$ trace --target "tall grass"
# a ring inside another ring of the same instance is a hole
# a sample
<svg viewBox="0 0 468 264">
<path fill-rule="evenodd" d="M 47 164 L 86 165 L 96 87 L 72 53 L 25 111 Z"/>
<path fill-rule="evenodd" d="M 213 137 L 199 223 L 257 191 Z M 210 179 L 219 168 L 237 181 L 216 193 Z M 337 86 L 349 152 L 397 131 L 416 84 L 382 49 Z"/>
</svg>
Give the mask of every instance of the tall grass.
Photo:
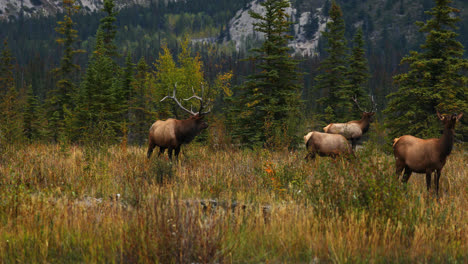
<svg viewBox="0 0 468 264">
<path fill-rule="evenodd" d="M 395 177 L 393 157 L 378 151 L 372 146 L 359 151 L 355 159 L 332 159 L 319 157 L 313 161 L 305 161 L 305 150 L 292 151 L 244 150 L 222 148 L 215 150 L 195 144 L 185 147 L 178 162 L 171 162 L 165 158 L 146 159 L 145 149 L 136 147 L 83 147 L 33 144 L 26 146 L 3 146 L 0 163 L 0 259 L 6 263 L 82 262 L 177 263 L 237 262 L 246 263 L 271 262 L 442 262 L 468 263 L 468 191 L 467 152 L 459 145 L 449 157 L 442 176 L 440 198 L 425 190 L 425 176 L 414 174 L 407 185 L 401 184 Z"/>
</svg>

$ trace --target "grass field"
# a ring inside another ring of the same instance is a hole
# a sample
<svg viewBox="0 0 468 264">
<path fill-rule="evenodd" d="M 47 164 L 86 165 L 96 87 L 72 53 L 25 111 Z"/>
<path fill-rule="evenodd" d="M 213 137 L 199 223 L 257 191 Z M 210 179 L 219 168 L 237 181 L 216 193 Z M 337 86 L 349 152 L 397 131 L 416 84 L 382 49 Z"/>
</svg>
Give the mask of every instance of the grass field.
<svg viewBox="0 0 468 264">
<path fill-rule="evenodd" d="M 232 149 L 216 150 L 197 144 L 184 146 L 179 162 L 170 163 L 166 158 L 146 158 L 146 148 L 114 146 L 100 148 L 36 144 L 25 146 L 2 146 L 0 165 L 0 263 L 67 263 L 71 262 L 94 263 L 110 262 L 141 263 L 221 263 L 298 262 L 329 263 L 363 262 L 380 263 L 468 263 L 468 153 L 460 145 L 456 146 L 442 173 L 440 198 L 426 191 L 424 175 L 414 174 L 407 185 L 401 184 L 395 177 L 393 157 L 368 146 L 360 150 L 355 159 L 334 159 L 318 157 L 315 161 L 305 161 L 305 150 L 292 151 L 244 150 Z"/>
</svg>

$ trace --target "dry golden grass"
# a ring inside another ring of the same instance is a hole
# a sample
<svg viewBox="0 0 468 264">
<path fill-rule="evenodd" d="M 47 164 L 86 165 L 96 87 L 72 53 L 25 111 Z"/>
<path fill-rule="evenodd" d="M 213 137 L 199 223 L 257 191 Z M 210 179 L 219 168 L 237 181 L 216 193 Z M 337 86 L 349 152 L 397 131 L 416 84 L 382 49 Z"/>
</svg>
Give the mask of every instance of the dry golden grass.
<svg viewBox="0 0 468 264">
<path fill-rule="evenodd" d="M 27 146 L 7 146 L 2 149 L 0 164 L 0 259 L 4 262 L 38 263 L 51 262 L 136 262 L 140 263 L 241 262 L 373 262 L 468 262 L 468 190 L 467 153 L 459 145 L 449 158 L 442 175 L 440 199 L 426 191 L 424 175 L 414 174 L 406 186 L 395 180 L 393 158 L 368 147 L 359 152 L 356 160 L 320 158 L 309 162 L 304 161 L 304 150 L 295 152 L 233 149 L 217 151 L 195 144 L 185 147 L 179 162 L 172 164 L 165 158 L 146 159 L 144 148 L 113 146 L 106 148 L 47 145 L 36 144 Z M 218 203 L 204 208 L 200 203 L 214 200 Z"/>
</svg>

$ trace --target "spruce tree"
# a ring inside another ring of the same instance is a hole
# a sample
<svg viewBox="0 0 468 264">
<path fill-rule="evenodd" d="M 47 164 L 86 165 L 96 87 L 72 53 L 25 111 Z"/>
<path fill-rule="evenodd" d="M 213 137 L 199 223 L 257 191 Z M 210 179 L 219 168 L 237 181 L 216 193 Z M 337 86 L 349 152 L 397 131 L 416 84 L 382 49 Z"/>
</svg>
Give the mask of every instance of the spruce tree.
<svg viewBox="0 0 468 264">
<path fill-rule="evenodd" d="M 327 49 L 326 47 L 327 57 L 321 63 L 319 68 L 320 74 L 315 77 L 316 83 L 315 87 L 323 97 L 317 100 L 319 109 L 318 112 L 325 113 L 325 123 L 341 121 L 346 121 L 347 114 L 351 103 L 351 94 L 346 93 L 346 77 L 347 67 L 346 63 L 347 55 L 347 42 L 344 36 L 345 29 L 345 25 L 342 12 L 339 6 L 333 1 L 330 8 L 329 15 L 331 21 L 327 23 L 326 31 L 323 32 L 323 36 L 327 41 Z"/>
<path fill-rule="evenodd" d="M 117 48 L 114 42 L 115 38 L 117 32 L 115 23 L 117 19 L 116 18 L 117 13 L 115 10 L 115 5 L 114 0 L 104 0 L 103 10 L 106 14 L 106 16 L 100 20 L 100 28 L 103 33 L 103 39 L 104 49 L 107 55 L 111 57 L 117 57 L 118 55 Z"/>
<path fill-rule="evenodd" d="M 114 60 L 118 55 L 114 41 L 116 34 L 116 27 L 114 24 L 116 20 L 115 4 L 113 0 L 105 0 L 103 10 L 107 15 L 100 20 L 100 24 L 96 34 L 96 42 L 94 51 L 89 61 L 87 70 L 80 87 L 78 105 L 76 109 L 77 117 L 73 120 L 74 126 L 79 129 L 75 135 L 80 139 L 90 143 L 107 143 L 115 141 L 121 137 L 122 131 L 127 131 L 125 114 L 127 111 L 129 87 L 124 77 L 124 73 Z"/>
<path fill-rule="evenodd" d="M 57 79 L 56 85 L 56 89 L 51 90 L 48 95 L 47 102 L 47 115 L 49 122 L 49 130 L 54 140 L 58 140 L 59 136 L 69 137 L 69 135 L 59 135 L 64 132 L 65 128 L 64 120 L 71 117 L 66 116 L 65 109 L 73 109 L 75 106 L 73 97 L 77 90 L 75 82 L 76 76 L 76 72 L 80 70 L 80 66 L 74 63 L 74 57 L 79 53 L 85 52 L 85 51 L 74 47 L 78 38 L 77 30 L 74 28 L 76 23 L 72 20 L 72 16 L 78 12 L 80 7 L 75 0 L 63 0 L 64 16 L 62 21 L 57 22 L 59 26 L 54 30 L 61 35 L 55 40 L 59 45 L 63 46 L 64 53 L 61 59 L 59 67 L 52 70 L 52 71 Z"/>
<path fill-rule="evenodd" d="M 436 116 L 436 111 L 443 113 L 467 112 L 468 108 L 467 96 L 468 92 L 468 79 L 466 74 L 468 69 L 468 60 L 463 57 L 465 47 L 455 38 L 459 35 L 453 31 L 457 29 L 456 24 L 460 19 L 457 15 L 459 10 L 450 6 L 451 0 L 436 0 L 436 6 L 425 13 L 432 17 L 425 22 L 417 22 L 421 32 L 425 33 L 426 37 L 425 43 L 421 45 L 421 52 L 411 51 L 409 55 L 402 59 L 401 64 L 409 63 L 409 71 L 395 76 L 395 81 L 399 88 L 397 92 L 390 94 L 388 108 L 384 111 L 387 115 L 387 125 L 390 131 L 390 136 L 396 137 L 406 134 L 422 137 L 440 137 L 441 125 Z M 466 119 L 462 119 L 462 125 L 458 126 L 457 130 L 466 140 L 467 132 Z"/>
<path fill-rule="evenodd" d="M 141 145 L 144 143 L 148 135 L 148 129 L 155 120 L 156 114 L 155 115 L 156 105 L 154 101 L 154 96 L 150 88 L 149 73 L 149 67 L 143 57 L 141 58 L 137 64 L 136 69 L 136 74 L 131 84 L 132 89 L 132 93 L 129 110 L 129 142 Z"/>
<path fill-rule="evenodd" d="M 0 70 L 0 97 L 4 96 L 10 89 L 14 84 L 14 73 L 13 75 L 14 66 L 13 62 L 15 60 L 9 48 L 7 39 L 4 39 L 3 48 L 1 53 Z"/>
<path fill-rule="evenodd" d="M 298 81 L 300 75 L 297 70 L 298 61 L 292 58 L 290 54 L 290 49 L 287 45 L 292 36 L 288 35 L 292 22 L 287 21 L 290 16 L 286 14 L 286 10 L 290 5 L 289 1 L 279 0 L 268 0 L 261 3 L 266 13 L 262 14 L 250 11 L 251 18 L 257 19 L 254 25 L 256 31 L 264 34 L 264 40 L 261 47 L 252 50 L 255 55 L 249 59 L 254 60 L 259 71 L 249 76 L 246 82 L 238 89 L 238 106 L 232 111 L 240 111 L 236 114 L 239 119 L 234 134 L 244 143 L 252 144 L 281 145 L 296 144 L 298 138 L 296 134 L 299 120 L 300 96 L 300 88 Z"/>
<path fill-rule="evenodd" d="M 23 132 L 26 138 L 30 141 L 41 137 L 40 133 L 41 127 L 39 112 L 39 102 L 37 98 L 34 94 L 32 87 L 32 85 L 28 85 L 26 92 L 26 103 L 24 109 L 23 128 Z"/>
<path fill-rule="evenodd" d="M 80 88 L 78 103 L 76 110 L 77 114 L 77 119 L 75 125 L 79 130 L 77 136 L 83 138 L 91 143 L 99 141 L 111 141 L 115 140 L 116 132 L 120 131 L 121 113 L 121 107 L 117 104 L 119 95 L 118 91 L 120 71 L 116 71 L 117 67 L 115 62 L 109 56 L 106 51 L 103 39 L 103 32 L 99 28 L 96 37 L 96 45 L 95 50 L 92 55 L 85 75 Z"/>
<path fill-rule="evenodd" d="M 9 49 L 7 40 L 5 39 L 3 48 L 0 59 L 0 111 L 0 145 L 7 143 L 16 142 L 21 139 L 22 131 L 21 132 L 22 117 L 21 104 L 22 102 L 16 87 L 14 77 L 14 65 L 13 63 L 15 59 L 12 55 L 11 50 Z"/>
<path fill-rule="evenodd" d="M 359 28 L 356 33 L 353 40 L 353 46 L 349 60 L 349 64 L 347 74 L 346 73 L 347 83 L 345 90 L 346 91 L 345 98 L 351 96 L 352 98 L 356 98 L 363 106 L 366 103 L 363 103 L 369 99 L 365 96 L 368 92 L 366 88 L 370 76 L 369 69 L 367 59 L 365 55 L 364 46 L 363 33 L 361 28 Z M 353 108 L 349 113 L 353 113 L 348 117 L 353 118 L 360 118 L 362 113 L 354 103 Z M 351 102 L 351 98 L 348 98 L 348 101 Z"/>
</svg>

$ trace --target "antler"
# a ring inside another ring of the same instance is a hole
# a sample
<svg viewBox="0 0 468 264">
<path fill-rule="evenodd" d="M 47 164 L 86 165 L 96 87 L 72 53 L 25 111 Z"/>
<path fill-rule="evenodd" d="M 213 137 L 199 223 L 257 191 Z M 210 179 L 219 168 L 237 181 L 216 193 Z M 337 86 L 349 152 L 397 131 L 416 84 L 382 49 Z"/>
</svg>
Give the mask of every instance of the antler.
<svg viewBox="0 0 468 264">
<path fill-rule="evenodd" d="M 179 107 L 188 113 L 192 115 L 203 115 L 207 114 L 211 112 L 211 108 L 209 111 L 205 112 L 201 112 L 203 109 L 203 97 L 204 89 L 202 84 L 202 97 L 200 97 L 196 95 L 194 90 L 192 86 L 193 95 L 189 98 L 185 99 L 182 100 L 186 101 L 190 100 L 194 98 L 199 100 L 200 102 L 200 108 L 198 112 L 193 112 L 191 108 L 191 110 L 186 109 L 177 99 L 176 96 L 176 91 L 177 83 L 175 83 L 174 86 L 173 94 L 172 96 L 168 95 L 163 98 L 160 102 L 164 101 L 165 99 L 170 98 L 174 100 L 178 105 Z"/>
<path fill-rule="evenodd" d="M 358 108 L 361 112 L 367 112 L 361 108 L 357 100 L 356 96 L 353 96 L 352 99 L 355 103 Z"/>
<path fill-rule="evenodd" d="M 190 98 L 184 99 L 183 100 L 187 101 L 192 99 L 194 98 L 200 101 L 200 107 L 198 113 L 199 115 L 203 115 L 207 114 L 211 112 L 211 109 L 205 112 L 202 112 L 202 111 L 204 107 L 204 103 L 203 99 L 204 93 L 204 86 L 202 82 L 201 85 L 202 91 L 202 95 L 201 97 L 196 95 L 192 85 L 192 88 L 193 94 Z"/>
<path fill-rule="evenodd" d="M 370 112 L 376 112 L 377 108 L 377 104 L 375 103 L 373 95 L 371 95 L 372 108 Z"/>
<path fill-rule="evenodd" d="M 172 99 L 177 103 L 179 107 L 188 113 L 192 115 L 196 115 L 197 113 L 194 112 L 187 109 L 177 100 L 176 95 L 176 91 L 177 83 L 174 84 L 173 96 L 168 95 L 166 96 L 162 99 L 159 101 L 161 102 L 168 98 Z"/>
<path fill-rule="evenodd" d="M 377 105 L 374 100 L 373 96 L 371 95 L 372 109 L 369 111 L 363 110 L 360 106 L 355 95 L 354 97 L 353 95 L 352 99 L 355 103 L 360 111 L 365 112 L 375 112 L 377 109 Z"/>
</svg>

